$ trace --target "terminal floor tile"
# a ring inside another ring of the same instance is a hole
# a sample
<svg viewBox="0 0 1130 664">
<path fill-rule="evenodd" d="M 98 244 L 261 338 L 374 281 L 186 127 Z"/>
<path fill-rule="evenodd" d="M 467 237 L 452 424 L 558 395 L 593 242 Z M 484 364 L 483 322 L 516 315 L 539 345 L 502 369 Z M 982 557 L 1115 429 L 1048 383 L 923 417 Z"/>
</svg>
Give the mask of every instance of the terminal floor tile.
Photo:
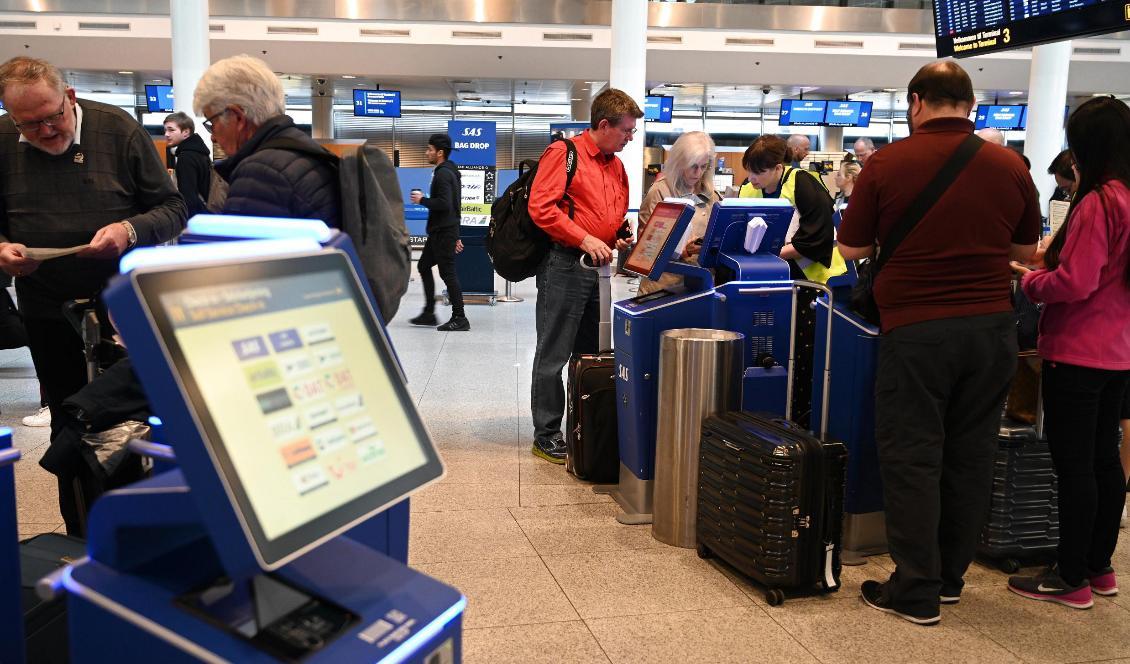
<svg viewBox="0 0 1130 664">
<path fill-rule="evenodd" d="M 864 567 L 844 567 L 841 591 L 824 596 L 789 599 L 782 607 L 767 607 L 762 589 L 721 562 L 699 560 L 693 551 L 665 546 L 652 538 L 649 526 L 624 526 L 615 521 L 616 505 L 564 471 L 531 455 L 530 370 L 535 344 L 533 279 L 514 287 L 524 302 L 467 307 L 471 332 L 444 333 L 408 325 L 422 303 L 419 282 L 415 280 L 389 329 L 409 381 L 409 389 L 444 459 L 447 477 L 412 497 L 411 565 L 459 588 L 469 599 L 464 632 L 464 661 L 471 664 L 819 662 L 827 664 L 877 662 L 1130 662 L 1130 595 L 1096 599 L 1093 611 L 1078 611 L 1020 599 L 1005 590 L 1006 575 L 979 562 L 970 569 L 960 605 L 943 607 L 941 625 L 922 628 L 866 608 L 857 597 L 862 581 L 885 578 L 894 567 L 888 555 L 872 557 Z M 16 445 L 26 454 L 16 468 L 21 537 L 61 529 L 54 478 L 36 465 L 48 441 L 47 430 L 22 427 L 19 419 L 38 409 L 38 391 L 27 350 L 0 351 L 0 425 L 13 427 Z M 1125 533 L 1114 563 L 1130 587 L 1130 537 Z M 627 279 L 615 278 L 614 299 L 629 297 L 631 287 Z M 436 314 L 445 322 L 450 310 L 440 305 Z"/>
</svg>

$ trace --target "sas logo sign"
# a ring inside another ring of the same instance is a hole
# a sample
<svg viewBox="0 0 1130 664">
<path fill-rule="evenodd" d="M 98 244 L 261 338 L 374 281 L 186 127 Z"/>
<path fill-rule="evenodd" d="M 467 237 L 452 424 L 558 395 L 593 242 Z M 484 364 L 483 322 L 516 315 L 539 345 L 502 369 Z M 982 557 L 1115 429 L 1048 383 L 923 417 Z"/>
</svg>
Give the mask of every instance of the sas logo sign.
<svg viewBox="0 0 1130 664">
<path fill-rule="evenodd" d="M 461 135 L 465 137 L 478 137 L 482 135 L 483 127 L 467 127 L 463 129 L 463 130 Z"/>
</svg>

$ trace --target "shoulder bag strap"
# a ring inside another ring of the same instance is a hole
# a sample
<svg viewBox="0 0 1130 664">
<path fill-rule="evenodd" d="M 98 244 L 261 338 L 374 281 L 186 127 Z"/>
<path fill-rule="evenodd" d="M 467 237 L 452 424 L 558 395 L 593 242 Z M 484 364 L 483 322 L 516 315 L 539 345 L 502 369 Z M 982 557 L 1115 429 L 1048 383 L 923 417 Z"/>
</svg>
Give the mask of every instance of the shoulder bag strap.
<svg viewBox="0 0 1130 664">
<path fill-rule="evenodd" d="M 872 267 L 872 275 L 873 279 L 894 253 L 900 243 L 909 235 L 924 216 L 928 213 L 954 182 L 960 173 L 984 144 L 984 140 L 971 133 L 960 145 L 925 188 L 912 202 L 897 225 L 893 228 L 884 245 L 880 245 L 880 252 Z"/>
</svg>

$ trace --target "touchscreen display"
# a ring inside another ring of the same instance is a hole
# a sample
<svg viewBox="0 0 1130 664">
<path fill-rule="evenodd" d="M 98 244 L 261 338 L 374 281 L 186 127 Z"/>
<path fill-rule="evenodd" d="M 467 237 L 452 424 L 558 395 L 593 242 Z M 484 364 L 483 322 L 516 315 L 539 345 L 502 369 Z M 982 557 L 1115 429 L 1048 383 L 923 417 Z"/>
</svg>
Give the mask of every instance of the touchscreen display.
<svg viewBox="0 0 1130 664">
<path fill-rule="evenodd" d="M 196 411 L 209 419 L 215 434 L 208 437 L 230 483 L 238 486 L 264 537 L 272 541 L 427 464 L 430 445 L 389 361 L 375 341 L 356 299 L 356 285 L 349 270 L 332 269 L 275 274 L 261 278 L 161 290 L 159 301 L 176 342 L 173 348 L 183 379 L 195 388 Z"/>
<path fill-rule="evenodd" d="M 625 263 L 625 268 L 634 273 L 645 276 L 652 272 L 664 248 L 668 243 L 680 217 L 686 208 L 684 204 L 663 202 L 656 206 L 638 240 Z"/>
</svg>

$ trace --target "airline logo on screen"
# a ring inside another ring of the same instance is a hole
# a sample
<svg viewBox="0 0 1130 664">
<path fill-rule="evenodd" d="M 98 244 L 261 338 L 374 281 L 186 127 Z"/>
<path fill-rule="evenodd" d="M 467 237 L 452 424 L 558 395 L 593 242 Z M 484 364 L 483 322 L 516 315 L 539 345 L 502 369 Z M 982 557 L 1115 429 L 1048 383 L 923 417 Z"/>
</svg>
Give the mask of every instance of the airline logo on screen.
<svg viewBox="0 0 1130 664">
<path fill-rule="evenodd" d="M 345 478 L 363 467 L 380 461 L 385 455 L 385 445 L 372 418 L 365 413 L 365 402 L 332 328 L 327 322 L 276 330 L 263 335 L 234 340 L 231 346 L 241 365 L 246 380 L 266 421 L 270 444 L 290 471 L 293 487 L 299 495 L 308 494 Z"/>
</svg>

